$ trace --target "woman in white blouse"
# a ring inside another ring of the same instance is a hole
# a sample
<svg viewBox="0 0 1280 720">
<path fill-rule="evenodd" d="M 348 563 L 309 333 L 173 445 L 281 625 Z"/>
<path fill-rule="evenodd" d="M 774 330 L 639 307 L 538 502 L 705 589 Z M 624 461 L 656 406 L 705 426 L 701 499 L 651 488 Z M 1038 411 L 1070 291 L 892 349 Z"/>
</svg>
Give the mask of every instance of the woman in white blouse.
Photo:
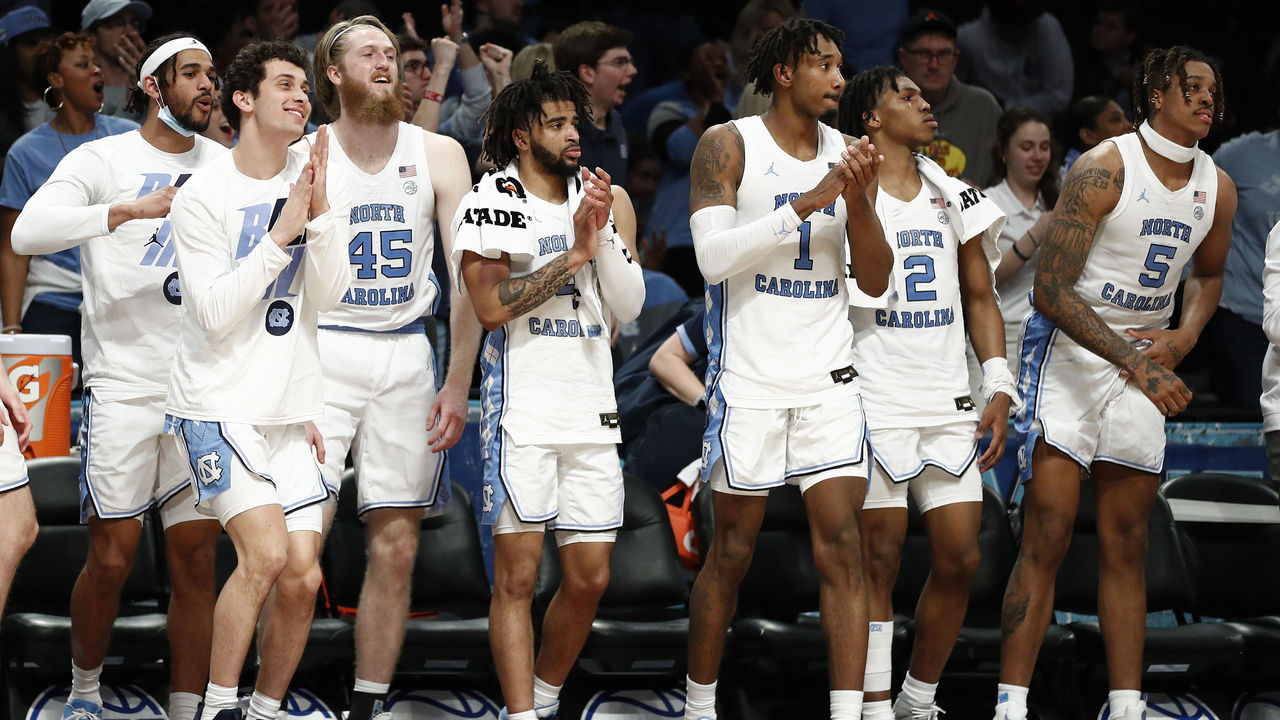
<svg viewBox="0 0 1280 720">
<path fill-rule="evenodd" d="M 1052 217 L 1059 190 L 1058 173 L 1052 166 L 1058 161 L 1052 143 L 1048 118 L 1038 111 L 1027 107 L 1015 107 L 1005 112 L 997 123 L 996 169 L 1004 174 L 1004 180 L 984 191 L 1007 215 L 1007 221 L 997 243 L 1002 255 L 1000 263 L 995 272 L 996 286 L 1005 327 L 1006 355 L 1012 372 L 1017 376 L 1021 325 L 1032 309 L 1029 296 L 1038 259 L 1038 252 Z"/>
</svg>

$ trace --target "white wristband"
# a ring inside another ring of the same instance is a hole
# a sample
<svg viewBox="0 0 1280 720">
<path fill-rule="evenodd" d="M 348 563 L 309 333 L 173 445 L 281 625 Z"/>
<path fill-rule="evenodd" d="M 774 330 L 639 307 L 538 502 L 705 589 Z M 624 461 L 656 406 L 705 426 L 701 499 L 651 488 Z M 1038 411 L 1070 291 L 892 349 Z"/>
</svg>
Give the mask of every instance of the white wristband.
<svg viewBox="0 0 1280 720">
<path fill-rule="evenodd" d="M 1002 392 L 1008 395 L 1011 401 L 1011 410 L 1018 410 L 1022 404 L 1017 391 L 1017 386 L 1004 357 L 994 357 L 989 359 L 982 364 L 983 375 L 982 388 L 982 395 L 989 404 L 996 393 Z"/>
</svg>

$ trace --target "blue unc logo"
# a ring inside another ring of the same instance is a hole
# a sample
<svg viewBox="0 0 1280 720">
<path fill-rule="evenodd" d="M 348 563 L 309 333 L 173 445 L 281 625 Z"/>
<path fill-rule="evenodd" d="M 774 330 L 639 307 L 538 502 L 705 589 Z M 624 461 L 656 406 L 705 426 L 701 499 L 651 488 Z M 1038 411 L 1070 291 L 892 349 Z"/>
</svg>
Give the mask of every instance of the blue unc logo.
<svg viewBox="0 0 1280 720">
<path fill-rule="evenodd" d="M 177 305 L 181 305 L 181 293 L 178 273 L 175 271 L 167 276 L 162 287 L 163 294 L 166 300 L 172 304 Z"/>
<path fill-rule="evenodd" d="M 289 332 L 295 322 L 295 312 L 291 305 L 283 300 L 277 300 L 270 305 L 266 314 L 266 331 L 273 336 L 281 336 Z"/>
</svg>

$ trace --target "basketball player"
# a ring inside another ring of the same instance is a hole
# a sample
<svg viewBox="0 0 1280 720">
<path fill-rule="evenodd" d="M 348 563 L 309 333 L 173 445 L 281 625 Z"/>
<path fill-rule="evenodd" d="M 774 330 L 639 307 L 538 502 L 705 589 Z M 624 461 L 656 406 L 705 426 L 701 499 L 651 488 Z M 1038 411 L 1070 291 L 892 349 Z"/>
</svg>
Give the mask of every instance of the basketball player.
<svg viewBox="0 0 1280 720">
<path fill-rule="evenodd" d="M 885 291 L 893 257 L 866 192 L 874 186 L 879 159 L 865 137 L 856 143 L 818 121 L 836 108 L 845 82 L 840 72 L 842 32 L 817 20 L 793 18 L 765 34 L 752 51 L 746 70 L 757 91 L 774 97 L 767 113 L 711 128 L 701 137 L 691 165 L 690 222 L 698 264 L 708 284 L 707 426 L 703 443 L 703 478 L 714 491 L 715 533 L 691 597 L 687 719 L 715 718 L 715 687 L 728 625 L 735 611 L 738 587 L 749 566 L 770 487 L 799 484 L 809 516 L 815 562 L 821 577 L 821 617 L 829 648 L 832 720 L 859 718 L 866 647 L 866 602 L 861 580 L 857 515 L 867 489 L 864 424 L 853 358 L 853 329 L 848 319 L 847 262 L 861 291 L 876 297 Z"/>
<path fill-rule="evenodd" d="M 440 511 L 448 500 L 448 480 L 443 478 L 444 450 L 456 443 L 465 425 L 471 372 L 478 350 L 480 328 L 469 302 L 455 290 L 450 307 L 452 352 L 448 378 L 437 396 L 433 357 L 423 318 L 434 311 L 439 285 L 432 272 L 436 216 L 451 219 L 471 179 L 465 154 L 457 141 L 402 122 L 399 49 L 393 34 L 375 17 L 365 15 L 336 24 L 322 37 L 315 58 L 317 93 L 330 114 L 329 162 L 348 178 L 349 206 L 335 207 L 354 270 L 352 284 L 337 308 L 320 316 L 319 345 L 325 379 L 326 416 L 317 423 L 326 445 L 325 481 L 336 495 L 348 450 L 352 448 L 358 484 L 358 511 L 367 524 L 368 562 L 356 620 L 356 673 L 350 720 L 364 720 L 381 711 L 398 658 L 409 609 L 411 576 L 423 511 Z M 441 239 L 447 257 L 449 236 Z"/>
<path fill-rule="evenodd" d="M 638 316 L 644 297 L 643 273 L 610 221 L 611 192 L 607 173 L 579 168 L 579 123 L 590 123 L 589 97 L 583 85 L 567 72 L 551 73 L 538 63 L 529 79 L 508 84 L 489 107 L 483 151 L 498 167 L 465 196 L 454 219 L 452 265 L 489 333 L 483 355 L 482 438 L 485 443 L 484 522 L 491 525 L 494 539 L 494 587 L 490 613 L 490 641 L 506 705 L 502 716 L 515 720 L 556 717 L 560 690 L 584 643 L 609 578 L 611 547 L 623 517 L 623 485 L 616 445 L 620 440 L 610 352 L 610 311 L 624 323 Z M 536 662 L 530 608 L 542 552 L 544 530 L 555 531 L 563 579 L 547 610 Z"/>
<path fill-rule="evenodd" d="M 982 513 L 982 471 L 992 468 L 1003 456 L 1010 404 L 1016 393 L 1004 356 L 1004 327 L 993 288 L 992 261 L 999 257 L 994 245 L 1005 217 L 995 204 L 912 149 L 932 143 L 938 125 L 918 86 L 898 67 L 877 67 L 853 77 L 843 96 L 839 115 L 843 131 L 856 136 L 865 133 L 883 156 L 878 175 L 876 209 L 894 253 L 894 283 L 888 297 L 855 304 L 851 316 L 855 330 L 854 350 L 874 458 L 861 524 L 870 621 L 863 719 L 876 720 L 936 717 L 935 688 L 964 620 L 971 581 L 980 561 L 978 538 Z M 928 530 L 932 560 L 929 578 L 917 604 L 915 641 L 909 670 L 894 708 L 889 703 L 893 625 L 892 594 L 908 523 L 908 489 L 914 495 Z M 990 396 L 979 421 L 969 389 L 965 348 L 966 328 L 985 370 L 984 395 Z M 977 440 L 989 430 L 993 436 L 988 450 L 979 458 Z M 924 372 L 903 374 L 903 367 L 927 367 Z"/>
<path fill-rule="evenodd" d="M 248 717 L 274 720 L 306 642 L 320 578 L 318 562 L 324 503 L 331 498 L 309 445 L 323 449 L 308 422 L 323 415 L 321 368 L 316 343 L 316 315 L 337 305 L 348 285 L 348 260 L 327 201 L 327 128 L 322 126 L 309 151 L 288 146 L 303 135 L 310 112 L 305 55 L 289 42 L 271 41 L 246 45 L 228 66 L 221 106 L 240 136 L 238 145 L 197 172 L 174 197 L 171 233 L 182 278 L 184 307 L 169 388 L 166 424 L 190 468 L 198 509 L 218 518 L 236 546 L 237 565 L 216 601 L 213 648 L 201 719 L 237 720 L 236 693 L 243 662 L 268 593 L 274 588 L 259 646 L 261 661 Z"/>
<path fill-rule="evenodd" d="M 0 564 L 0 615 L 2 615 L 14 575 L 22 558 L 35 540 L 38 530 L 28 478 L 22 453 L 26 450 L 32 424 L 25 404 L 5 373 L 0 373 L 0 468 Z"/>
<path fill-rule="evenodd" d="M 1069 544 L 1078 501 L 1080 468 L 1088 469 L 1096 488 L 1100 551 L 1099 608 L 1108 666 L 1110 718 L 1144 718 L 1145 704 L 1140 693 L 1146 605 L 1144 567 L 1148 521 L 1165 455 L 1164 419 L 1185 409 L 1192 394 L 1172 371 L 1192 347 L 1218 303 L 1236 201 L 1234 184 L 1196 144 L 1223 115 L 1223 81 L 1214 63 L 1196 49 L 1175 47 L 1148 53 L 1134 87 L 1135 115 L 1140 132 L 1111 138 L 1081 156 L 1069 172 L 1042 250 L 1032 292 L 1034 311 L 1024 325 L 1019 385 L 1028 401 L 1018 414 L 1020 480 L 1026 482 L 1024 536 L 1004 599 L 1002 661 L 996 718 L 1020 720 L 1026 716 L 1026 695 L 1039 647 L 1053 612 L 1054 578 Z M 1175 291 L 1186 263 L 1191 262 L 1178 329 L 1168 330 Z"/>
<path fill-rule="evenodd" d="M 72 687 L 63 716 L 78 712 L 101 717 L 100 677 L 122 589 L 132 565 L 143 528 L 142 518 L 154 504 L 160 507 L 173 586 L 167 629 L 172 650 L 170 718 L 193 719 L 208 669 L 215 591 L 213 560 L 219 524 L 194 510 L 186 465 L 164 430 L 165 396 L 182 308 L 175 257 L 167 217 L 175 191 L 192 173 L 226 151 L 198 134 L 207 128 L 217 78 L 208 49 L 191 35 L 175 34 L 153 40 L 139 62 L 137 84 L 129 99 L 129 109 L 145 118 L 141 129 L 84 144 L 66 156 L 16 219 L 12 235 L 15 250 L 24 254 L 48 254 L 79 246 L 83 275 L 84 420 L 81 425 L 81 520 L 90 526 L 90 550 L 71 596 Z"/>
</svg>

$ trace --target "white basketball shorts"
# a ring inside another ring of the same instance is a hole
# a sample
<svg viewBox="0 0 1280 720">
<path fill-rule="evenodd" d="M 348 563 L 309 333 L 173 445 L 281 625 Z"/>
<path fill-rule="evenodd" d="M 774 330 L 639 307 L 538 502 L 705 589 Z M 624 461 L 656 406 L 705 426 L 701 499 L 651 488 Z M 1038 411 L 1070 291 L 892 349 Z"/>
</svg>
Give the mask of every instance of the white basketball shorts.
<svg viewBox="0 0 1280 720">
<path fill-rule="evenodd" d="M 982 502 L 981 474 L 977 466 L 976 421 L 962 421 L 939 426 L 920 428 L 882 428 L 869 431 L 872 454 L 868 492 L 863 509 L 890 508 L 906 508 L 908 488 L 922 513 L 941 506 L 963 502 Z"/>
</svg>

